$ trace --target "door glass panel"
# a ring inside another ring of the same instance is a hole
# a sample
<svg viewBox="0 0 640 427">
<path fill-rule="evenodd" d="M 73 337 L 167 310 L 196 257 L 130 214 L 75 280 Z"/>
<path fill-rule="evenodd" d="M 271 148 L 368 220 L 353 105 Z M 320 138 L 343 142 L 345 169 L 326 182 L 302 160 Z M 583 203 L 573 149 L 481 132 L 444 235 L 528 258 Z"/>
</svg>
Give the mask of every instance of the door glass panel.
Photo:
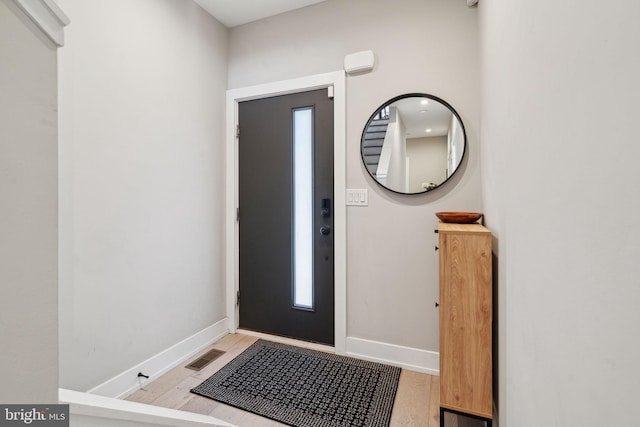
<svg viewBox="0 0 640 427">
<path fill-rule="evenodd" d="M 313 309 L 313 173 L 313 108 L 293 109 L 293 157 L 294 161 L 293 198 L 293 270 L 294 274 L 293 293 L 294 308 Z"/>
</svg>

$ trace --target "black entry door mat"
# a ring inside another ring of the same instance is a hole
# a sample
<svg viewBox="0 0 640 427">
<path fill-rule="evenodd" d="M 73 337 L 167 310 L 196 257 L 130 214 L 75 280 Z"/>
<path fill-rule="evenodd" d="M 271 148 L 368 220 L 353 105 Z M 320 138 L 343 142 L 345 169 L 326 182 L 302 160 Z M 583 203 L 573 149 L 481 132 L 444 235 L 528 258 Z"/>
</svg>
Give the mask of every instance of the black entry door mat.
<svg viewBox="0 0 640 427">
<path fill-rule="evenodd" d="M 389 425 L 401 369 L 383 364 L 266 341 L 259 340 L 224 367 L 190 392 L 296 427 L 385 427 Z"/>
</svg>

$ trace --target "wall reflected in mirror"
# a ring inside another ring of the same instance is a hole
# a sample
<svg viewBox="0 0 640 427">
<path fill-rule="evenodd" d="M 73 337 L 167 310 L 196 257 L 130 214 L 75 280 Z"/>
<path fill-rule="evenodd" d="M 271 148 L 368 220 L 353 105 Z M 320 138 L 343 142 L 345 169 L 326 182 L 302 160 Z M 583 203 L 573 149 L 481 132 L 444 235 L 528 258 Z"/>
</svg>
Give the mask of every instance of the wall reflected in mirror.
<svg viewBox="0 0 640 427">
<path fill-rule="evenodd" d="M 363 131 L 361 142 L 361 153 L 363 162 L 372 178 L 381 186 L 395 192 L 405 194 L 418 194 L 433 190 L 448 180 L 458 170 L 466 149 L 466 136 L 463 124 L 457 112 L 446 101 L 431 95 L 414 93 L 398 96 L 385 103 L 373 113 Z"/>
</svg>

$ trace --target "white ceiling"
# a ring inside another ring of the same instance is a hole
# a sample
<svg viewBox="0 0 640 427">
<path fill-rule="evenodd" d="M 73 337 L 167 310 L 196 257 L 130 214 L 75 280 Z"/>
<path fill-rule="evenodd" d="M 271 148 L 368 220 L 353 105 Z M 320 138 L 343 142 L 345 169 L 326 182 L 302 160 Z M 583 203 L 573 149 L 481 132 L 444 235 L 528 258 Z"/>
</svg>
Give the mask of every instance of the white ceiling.
<svg viewBox="0 0 640 427">
<path fill-rule="evenodd" d="M 434 100 L 420 97 L 409 97 L 394 102 L 391 106 L 397 107 L 406 129 L 407 138 L 419 138 L 426 137 L 443 136 L 448 134 L 450 126 L 452 113 L 446 106 Z M 427 133 L 426 129 L 432 129 Z M 428 102 L 423 105 L 422 101 Z"/>
<path fill-rule="evenodd" d="M 292 10 L 308 6 L 326 0 L 193 0 L 222 23 L 229 28 Z"/>
</svg>

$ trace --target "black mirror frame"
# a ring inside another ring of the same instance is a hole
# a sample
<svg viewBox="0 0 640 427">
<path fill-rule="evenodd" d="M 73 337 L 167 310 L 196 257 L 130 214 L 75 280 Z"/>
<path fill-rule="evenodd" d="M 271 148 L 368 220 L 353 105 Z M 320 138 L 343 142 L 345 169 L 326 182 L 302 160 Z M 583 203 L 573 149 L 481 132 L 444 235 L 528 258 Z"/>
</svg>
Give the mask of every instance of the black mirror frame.
<svg viewBox="0 0 640 427">
<path fill-rule="evenodd" d="M 449 103 L 438 97 L 433 95 L 422 93 L 409 93 L 397 96 L 389 100 L 377 108 L 369 118 L 362 132 L 360 144 L 361 159 L 365 169 L 374 182 L 381 187 L 396 194 L 407 195 L 421 195 L 435 190 L 443 185 L 447 182 L 458 172 L 468 150 L 468 143 L 466 131 L 464 124 L 458 113 Z M 407 193 L 394 190 L 382 184 L 373 176 L 366 163 L 364 152 L 364 142 L 365 134 L 371 123 L 381 110 L 399 100 L 414 97 L 428 98 L 438 102 L 448 108 L 457 119 L 462 129 L 464 140 L 464 146 L 461 158 L 455 170 L 443 181 L 434 187 L 421 192 Z"/>
</svg>

